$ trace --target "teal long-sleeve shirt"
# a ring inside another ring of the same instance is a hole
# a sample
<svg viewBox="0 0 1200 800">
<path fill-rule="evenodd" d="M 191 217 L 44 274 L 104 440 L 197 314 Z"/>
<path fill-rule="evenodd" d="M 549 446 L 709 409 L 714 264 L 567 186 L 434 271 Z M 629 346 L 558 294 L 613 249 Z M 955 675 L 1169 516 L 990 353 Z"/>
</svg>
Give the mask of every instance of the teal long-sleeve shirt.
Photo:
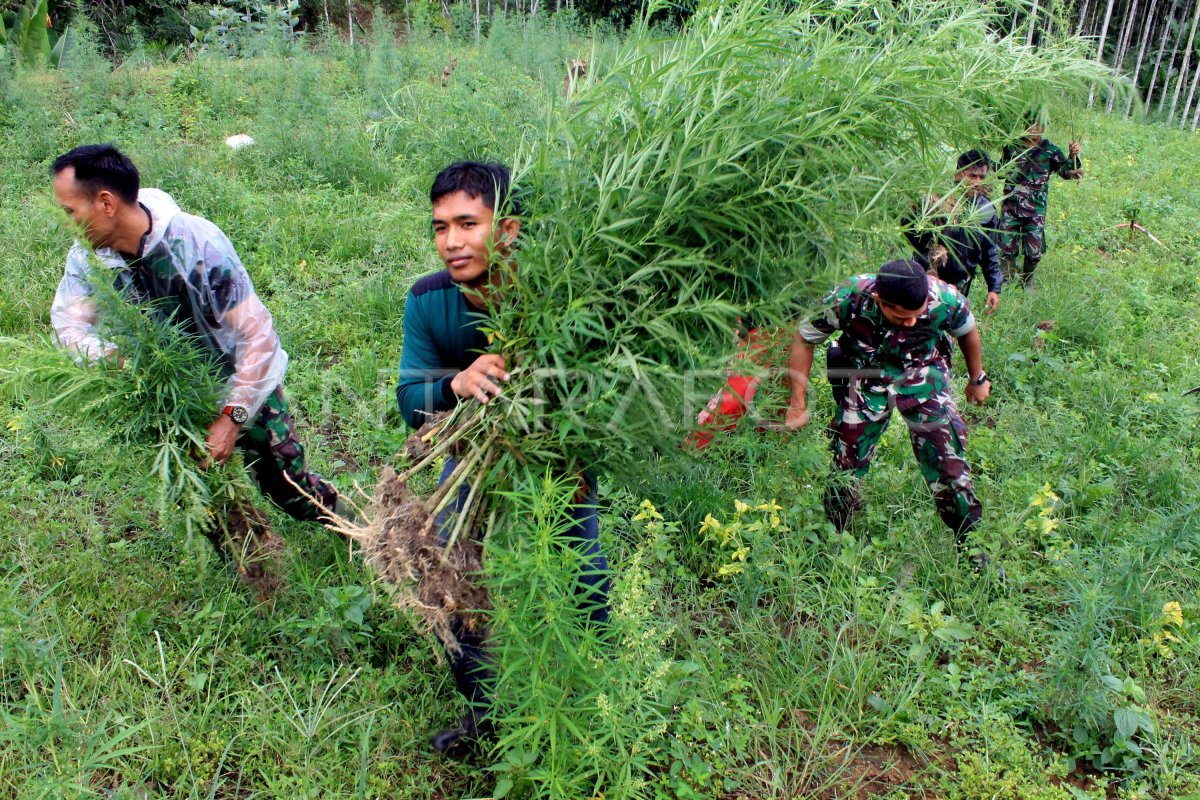
<svg viewBox="0 0 1200 800">
<path fill-rule="evenodd" d="M 487 350 L 487 337 L 480 329 L 486 317 L 470 307 L 461 289 L 451 278 L 447 270 L 420 278 L 409 291 L 404 312 L 403 329 L 404 335 L 396 394 L 399 411 L 408 425 L 415 429 L 420 427 L 429 415 L 452 409 L 459 399 L 450 388 L 452 378 Z"/>
</svg>

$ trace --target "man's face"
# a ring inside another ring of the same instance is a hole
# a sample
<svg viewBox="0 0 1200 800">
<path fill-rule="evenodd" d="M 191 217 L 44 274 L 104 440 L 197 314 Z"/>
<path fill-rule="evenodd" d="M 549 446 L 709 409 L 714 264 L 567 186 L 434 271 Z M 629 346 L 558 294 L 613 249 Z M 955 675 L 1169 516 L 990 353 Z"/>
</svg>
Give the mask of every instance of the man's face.
<svg viewBox="0 0 1200 800">
<path fill-rule="evenodd" d="M 57 201 L 72 221 L 82 229 L 83 235 L 94 247 L 106 246 L 111 239 L 115 227 L 116 211 L 116 200 L 112 193 L 106 190 L 99 191 L 91 198 L 75 179 L 75 168 L 69 165 L 54 177 L 53 186 Z"/>
<path fill-rule="evenodd" d="M 955 175 L 956 182 L 966 183 L 969 192 L 973 194 L 977 193 L 988 173 L 987 167 L 980 165 L 975 165 L 964 168 Z"/>
<path fill-rule="evenodd" d="M 438 253 L 455 282 L 472 286 L 483 284 L 489 271 L 492 252 L 506 254 L 519 229 L 519 221 L 512 218 L 502 220 L 496 226 L 493 210 L 487 206 L 482 197 L 472 198 L 462 190 L 440 197 L 433 205 L 432 224 Z"/>
<path fill-rule="evenodd" d="M 1038 123 L 1033 123 L 1026 128 L 1026 142 L 1031 146 L 1035 146 L 1041 142 L 1044 131 L 1044 127 Z"/>
<path fill-rule="evenodd" d="M 928 300 L 918 309 L 913 311 L 902 307 L 882 300 L 876 292 L 872 295 L 888 323 L 894 326 L 904 328 L 910 328 L 916 325 L 917 321 L 927 308 Z"/>
</svg>

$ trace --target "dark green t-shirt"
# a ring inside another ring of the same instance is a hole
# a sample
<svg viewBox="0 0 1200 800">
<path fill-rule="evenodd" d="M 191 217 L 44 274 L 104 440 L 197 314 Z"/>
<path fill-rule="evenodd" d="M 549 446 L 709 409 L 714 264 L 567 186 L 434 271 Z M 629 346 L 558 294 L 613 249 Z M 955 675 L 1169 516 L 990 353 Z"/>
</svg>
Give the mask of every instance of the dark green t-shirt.
<svg viewBox="0 0 1200 800">
<path fill-rule="evenodd" d="M 450 387 L 451 379 L 487 350 L 487 336 L 480 330 L 486 316 L 472 309 L 459 286 L 452 280 L 447 270 L 420 278 L 409 292 L 404 311 L 404 336 L 396 394 L 398 407 L 406 423 L 413 428 L 420 428 L 428 415 L 451 409 L 459 402 Z"/>
</svg>

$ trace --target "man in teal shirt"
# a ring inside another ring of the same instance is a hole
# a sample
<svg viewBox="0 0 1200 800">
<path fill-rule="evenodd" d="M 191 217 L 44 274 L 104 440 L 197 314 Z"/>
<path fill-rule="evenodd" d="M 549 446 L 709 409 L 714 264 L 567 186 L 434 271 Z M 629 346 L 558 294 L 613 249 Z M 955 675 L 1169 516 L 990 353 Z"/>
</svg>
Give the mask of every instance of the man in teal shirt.
<svg viewBox="0 0 1200 800">
<path fill-rule="evenodd" d="M 446 269 L 419 279 L 409 292 L 404 313 L 404 336 L 396 404 L 409 427 L 418 428 L 433 414 L 454 408 L 460 401 L 487 403 L 500 394 L 509 376 L 503 356 L 486 352 L 490 344 L 481 329 L 489 304 L 497 301 L 495 259 L 507 257 L 520 229 L 519 206 L 510 196 L 510 172 L 505 165 L 458 161 L 436 176 L 430 194 L 435 245 Z M 456 620 L 451 627 L 462 652 L 448 654 L 456 685 L 472 705 L 458 724 L 434 736 L 432 744 L 438 752 L 453 758 L 465 758 L 479 739 L 492 736 L 492 725 L 487 718 L 490 675 L 484 637 Z M 581 608 L 596 624 L 607 622 L 608 563 L 599 546 L 596 483 L 592 477 L 584 474 L 578 501 L 568 511 L 576 522 L 565 538 L 584 553 L 589 564 L 580 580 L 586 590 L 581 593 Z M 442 477 L 443 482 L 455 468 L 454 459 L 448 459 Z M 443 537 L 448 534 L 446 520 L 438 518 Z M 465 486 L 458 503 L 464 503 Z"/>
</svg>

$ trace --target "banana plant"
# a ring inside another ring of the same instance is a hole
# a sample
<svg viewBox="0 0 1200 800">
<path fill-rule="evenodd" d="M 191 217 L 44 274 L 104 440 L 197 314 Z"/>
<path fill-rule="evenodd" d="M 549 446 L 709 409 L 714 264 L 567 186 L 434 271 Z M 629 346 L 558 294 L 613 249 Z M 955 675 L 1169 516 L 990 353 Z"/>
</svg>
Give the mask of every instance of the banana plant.
<svg viewBox="0 0 1200 800">
<path fill-rule="evenodd" d="M 18 61 L 27 66 L 47 66 L 57 69 L 64 68 L 67 55 L 74 45 L 75 35 L 70 25 L 60 35 L 55 36 L 51 30 L 48 8 L 48 0 L 32 0 L 29 4 L 19 9 L 10 30 L 0 20 L 0 58 L 10 50 Z"/>
</svg>

